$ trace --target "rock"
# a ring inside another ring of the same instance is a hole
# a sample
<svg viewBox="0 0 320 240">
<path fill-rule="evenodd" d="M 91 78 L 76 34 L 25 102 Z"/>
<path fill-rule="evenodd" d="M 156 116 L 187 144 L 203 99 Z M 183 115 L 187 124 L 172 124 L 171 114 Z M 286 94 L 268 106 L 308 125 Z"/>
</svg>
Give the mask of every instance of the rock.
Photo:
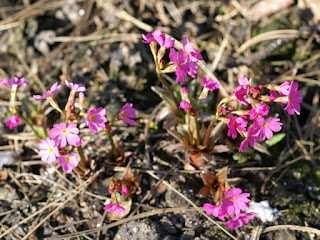
<svg viewBox="0 0 320 240">
<path fill-rule="evenodd" d="M 131 221 L 127 223 L 122 225 L 118 231 L 114 239 L 115 240 L 155 240 L 160 239 L 160 236 L 157 224 L 147 219 L 140 221 L 139 220 Z"/>
</svg>

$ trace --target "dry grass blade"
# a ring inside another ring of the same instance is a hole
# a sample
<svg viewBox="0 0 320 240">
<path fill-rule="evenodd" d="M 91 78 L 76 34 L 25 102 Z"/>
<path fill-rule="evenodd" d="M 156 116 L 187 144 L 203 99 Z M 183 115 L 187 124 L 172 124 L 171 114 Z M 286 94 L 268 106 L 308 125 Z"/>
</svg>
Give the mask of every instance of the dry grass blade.
<svg viewBox="0 0 320 240">
<path fill-rule="evenodd" d="M 302 226 L 290 225 L 277 225 L 279 226 L 274 226 L 268 227 L 261 233 L 265 233 L 273 231 L 277 231 L 281 230 L 286 229 L 297 231 L 301 231 L 315 234 L 319 236 L 320 236 L 320 230 L 315 228 Z"/>
</svg>

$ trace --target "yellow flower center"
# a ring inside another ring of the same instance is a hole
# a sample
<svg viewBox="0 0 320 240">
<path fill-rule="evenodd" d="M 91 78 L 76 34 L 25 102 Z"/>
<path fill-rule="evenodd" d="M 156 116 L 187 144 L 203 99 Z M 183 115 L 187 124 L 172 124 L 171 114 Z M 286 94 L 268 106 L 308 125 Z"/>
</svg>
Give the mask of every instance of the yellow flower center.
<svg viewBox="0 0 320 240">
<path fill-rule="evenodd" d="M 181 68 L 180 63 L 177 63 L 177 67 L 180 69 Z"/>
<path fill-rule="evenodd" d="M 122 113 L 122 116 L 125 120 L 127 117 L 126 113 Z"/>
<path fill-rule="evenodd" d="M 89 116 L 89 120 L 92 121 L 94 121 L 95 117 L 96 116 L 92 114 L 92 115 Z"/>
<path fill-rule="evenodd" d="M 235 199 L 235 197 L 231 197 L 230 199 L 229 197 L 229 201 L 234 201 Z"/>
<path fill-rule="evenodd" d="M 51 154 L 54 150 L 53 147 L 49 147 L 48 150 Z"/>
<path fill-rule="evenodd" d="M 67 129 L 63 129 L 62 132 L 62 134 L 67 135 L 68 134 L 68 130 Z"/>
<path fill-rule="evenodd" d="M 65 158 L 66 162 L 70 162 L 71 161 L 71 157 L 66 157 L 66 160 Z"/>
<path fill-rule="evenodd" d="M 262 127 L 265 127 L 269 124 L 267 122 L 263 124 Z"/>
</svg>

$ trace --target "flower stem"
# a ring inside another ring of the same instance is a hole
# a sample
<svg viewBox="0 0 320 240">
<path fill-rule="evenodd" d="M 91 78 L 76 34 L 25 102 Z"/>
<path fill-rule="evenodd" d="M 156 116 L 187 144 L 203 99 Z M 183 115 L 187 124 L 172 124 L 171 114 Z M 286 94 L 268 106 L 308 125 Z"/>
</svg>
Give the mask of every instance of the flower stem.
<svg viewBox="0 0 320 240">
<path fill-rule="evenodd" d="M 118 150 L 116 146 L 115 145 L 112 134 L 111 135 L 111 131 L 108 131 L 107 134 L 109 140 L 111 145 L 113 154 L 115 159 L 117 159 L 120 155 Z"/>
<path fill-rule="evenodd" d="M 203 141 L 203 145 L 206 146 L 208 144 L 209 138 L 213 128 L 217 121 L 217 117 L 215 116 L 214 116 L 209 125 L 206 131 L 206 133 Z"/>
<path fill-rule="evenodd" d="M 43 139 L 42 138 L 38 131 L 33 127 L 32 123 L 30 123 L 30 121 L 25 118 L 22 114 L 18 114 L 18 117 L 22 119 L 31 129 L 39 139 Z"/>
<path fill-rule="evenodd" d="M 87 168 L 87 158 L 85 156 L 82 146 L 78 146 L 77 149 L 80 156 L 81 161 L 80 162 L 79 164 L 81 165 L 80 167 L 78 166 L 80 170 L 84 171 L 82 170 L 84 169 L 81 169 L 81 167 L 84 168 Z M 85 169 L 84 170 L 85 173 Z"/>
</svg>

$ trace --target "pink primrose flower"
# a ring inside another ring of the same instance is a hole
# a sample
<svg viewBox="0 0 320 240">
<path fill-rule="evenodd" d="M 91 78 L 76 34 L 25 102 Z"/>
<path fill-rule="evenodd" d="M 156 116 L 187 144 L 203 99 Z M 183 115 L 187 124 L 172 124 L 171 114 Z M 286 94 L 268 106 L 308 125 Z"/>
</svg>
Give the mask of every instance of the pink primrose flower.
<svg viewBox="0 0 320 240">
<path fill-rule="evenodd" d="M 56 83 L 54 83 L 48 91 L 47 91 L 42 95 L 34 95 L 32 96 L 36 99 L 46 99 L 51 96 L 56 92 L 60 90 L 61 86 L 60 84 L 59 86 L 57 81 Z"/>
<path fill-rule="evenodd" d="M 61 148 L 66 147 L 67 143 L 73 146 L 79 146 L 79 143 L 81 143 L 81 139 L 78 135 L 79 133 L 79 129 L 78 129 L 76 124 L 74 123 L 68 125 L 68 127 L 65 123 L 62 123 L 58 124 L 54 124 L 52 129 L 51 127 L 50 131 L 48 135 L 51 139 L 55 139 L 55 142 L 56 146 L 60 146 Z"/>
<path fill-rule="evenodd" d="M 172 48 L 174 46 L 175 42 L 175 40 L 170 37 L 166 37 L 163 33 L 161 36 L 157 38 L 157 41 L 160 46 L 165 48 L 166 49 Z"/>
<path fill-rule="evenodd" d="M 91 132 L 96 132 L 98 131 L 98 127 L 104 127 L 105 125 L 104 123 L 108 121 L 106 117 L 105 118 L 106 111 L 104 108 L 100 107 L 100 108 L 90 110 L 87 115 L 85 119 L 86 122 Z"/>
<path fill-rule="evenodd" d="M 41 161 L 46 162 L 49 164 L 51 164 L 55 162 L 57 158 L 58 157 L 60 156 L 58 148 L 55 144 L 55 141 L 47 137 L 46 139 L 41 139 L 39 144 L 38 145 L 39 150 L 40 150 L 38 154 L 41 158 Z"/>
<path fill-rule="evenodd" d="M 120 111 L 120 116 L 122 121 L 130 125 L 136 125 L 136 122 L 129 118 L 136 118 L 137 116 L 135 112 L 135 110 L 132 106 L 134 105 L 131 103 L 126 103 L 122 108 Z"/>
<path fill-rule="evenodd" d="M 273 101 L 274 99 L 278 97 L 277 92 L 273 90 L 270 90 L 269 101 Z"/>
<path fill-rule="evenodd" d="M 0 83 L 0 85 L 7 85 L 8 87 L 12 87 L 14 85 L 20 86 L 18 85 L 28 86 L 30 85 L 28 81 L 24 78 L 13 77 L 15 78 L 11 81 L 6 79 L 2 79 Z"/>
<path fill-rule="evenodd" d="M 266 104 L 260 104 L 255 108 L 251 109 L 248 113 L 250 115 L 249 119 L 252 120 L 256 118 L 257 118 L 258 114 L 260 116 L 264 116 L 268 114 L 269 112 L 270 107 Z"/>
<path fill-rule="evenodd" d="M 238 129 L 245 132 L 248 121 L 247 123 L 246 118 L 246 116 L 244 116 L 234 117 L 231 113 L 229 116 L 228 128 L 229 127 L 228 133 L 227 134 L 229 138 L 231 136 L 234 140 L 237 136 L 237 132 L 236 129 Z"/>
<path fill-rule="evenodd" d="M 207 216 L 208 215 L 211 215 L 215 217 L 217 217 L 221 220 L 224 220 L 224 216 L 225 217 L 221 207 L 221 205 L 217 206 L 213 205 L 209 203 L 205 203 L 203 206 L 203 207 L 206 211 Z"/>
<path fill-rule="evenodd" d="M 281 129 L 283 124 L 281 123 L 279 118 L 269 118 L 266 120 L 263 118 L 257 118 L 254 122 L 254 126 L 258 128 L 260 128 L 260 140 L 263 141 L 267 138 L 268 139 L 269 139 L 273 136 L 273 132 L 279 132 Z"/>
<path fill-rule="evenodd" d="M 103 208 L 108 212 L 116 211 L 117 215 L 120 216 L 124 213 L 125 213 L 125 209 L 118 204 L 119 203 L 114 204 L 110 204 L 112 203 L 108 204 Z"/>
<path fill-rule="evenodd" d="M 202 79 L 203 86 L 211 91 L 213 91 L 219 88 L 220 84 L 221 83 L 215 82 L 211 79 L 207 80 L 205 76 L 203 76 Z"/>
<path fill-rule="evenodd" d="M 191 107 L 189 102 L 185 101 L 181 101 L 179 107 L 180 108 L 186 110 L 190 109 L 190 107 Z"/>
<path fill-rule="evenodd" d="M 239 228 L 243 226 L 243 225 L 248 223 L 249 221 L 249 219 L 253 219 L 257 214 L 258 213 L 251 212 L 249 213 L 241 213 L 233 217 L 233 218 L 226 222 L 225 227 L 229 229 L 234 230 L 235 228 Z"/>
<path fill-rule="evenodd" d="M 83 92 L 87 90 L 84 84 L 75 84 L 71 82 L 70 82 L 67 80 L 65 80 L 65 84 L 72 90 L 76 91 L 77 92 Z"/>
<path fill-rule="evenodd" d="M 143 43 L 148 44 L 153 41 L 155 41 L 155 38 L 152 36 L 154 35 L 149 33 L 145 35 L 143 33 L 142 36 L 143 40 L 142 41 Z"/>
<path fill-rule="evenodd" d="M 18 116 L 14 115 L 12 115 L 9 120 L 6 121 L 6 126 L 10 128 L 8 129 L 11 129 L 12 131 L 12 129 L 20 124 L 20 118 Z"/>
<path fill-rule="evenodd" d="M 193 62 L 197 62 L 198 60 L 202 60 L 202 56 L 201 55 L 198 51 L 197 49 L 193 48 L 193 43 L 190 42 L 186 36 L 184 36 L 183 39 L 183 48 L 185 56 L 187 56 L 188 60 L 189 61 Z"/>
<path fill-rule="evenodd" d="M 298 90 L 298 83 L 296 82 L 291 82 L 289 89 L 288 96 L 287 94 L 288 100 L 287 106 L 283 109 L 287 111 L 289 115 L 293 115 L 295 113 L 298 115 L 300 115 L 300 110 L 301 108 L 299 104 L 302 102 L 302 97 L 300 97 L 302 91 Z"/>
<path fill-rule="evenodd" d="M 247 105 L 247 103 L 250 103 L 249 90 L 250 86 L 249 85 L 249 81 L 245 75 L 244 74 L 242 78 L 238 78 L 239 85 L 233 93 L 238 101 L 240 101 L 242 104 Z"/>
<path fill-rule="evenodd" d="M 176 83 L 178 83 L 181 85 L 183 85 L 185 77 L 187 76 L 187 73 L 189 70 L 188 66 L 184 63 L 186 63 L 186 61 L 183 50 L 179 50 L 177 54 L 176 50 L 173 48 L 170 49 L 169 57 L 176 67 L 175 74 L 176 72 Z"/>
<path fill-rule="evenodd" d="M 129 191 L 128 190 L 127 186 L 123 186 L 121 190 L 121 194 L 124 195 L 128 194 Z"/>
<path fill-rule="evenodd" d="M 279 92 L 281 96 L 287 96 L 289 95 L 290 83 L 291 82 L 287 81 L 283 83 L 279 86 Z"/>
<path fill-rule="evenodd" d="M 248 144 L 252 147 L 254 147 L 257 141 L 258 142 L 260 139 L 260 128 L 255 127 L 253 126 L 247 130 L 247 136 L 244 141 L 241 142 L 240 146 L 239 151 L 243 152 L 248 148 Z"/>
<path fill-rule="evenodd" d="M 71 173 L 73 168 L 75 168 L 77 167 L 79 162 L 77 158 L 77 154 L 76 153 L 72 153 L 64 156 L 62 154 L 58 159 L 58 163 L 61 167 L 62 166 L 63 171 L 67 173 Z"/>
<path fill-rule="evenodd" d="M 233 214 L 239 214 L 241 210 L 246 210 L 249 205 L 250 199 L 247 198 L 250 196 L 250 193 L 242 193 L 242 191 L 239 187 L 234 189 L 230 189 L 225 193 L 228 197 L 222 200 L 221 201 L 221 208 L 224 216 L 229 216 Z"/>
</svg>

